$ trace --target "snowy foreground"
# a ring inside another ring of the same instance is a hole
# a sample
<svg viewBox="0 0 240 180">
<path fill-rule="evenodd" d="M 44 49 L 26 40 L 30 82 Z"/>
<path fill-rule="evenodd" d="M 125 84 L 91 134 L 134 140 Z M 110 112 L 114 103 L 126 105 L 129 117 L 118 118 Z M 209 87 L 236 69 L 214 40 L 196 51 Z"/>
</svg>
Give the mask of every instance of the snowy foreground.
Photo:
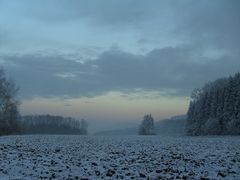
<svg viewBox="0 0 240 180">
<path fill-rule="evenodd" d="M 128 136 L 117 136 L 113 137 L 107 136 L 98 137 L 92 136 L 39 136 L 18 136 L 0 137 L 0 179 L 223 179 L 240 179 L 240 137 L 193 137 L 169 138 L 156 136 L 150 137 Z"/>
</svg>

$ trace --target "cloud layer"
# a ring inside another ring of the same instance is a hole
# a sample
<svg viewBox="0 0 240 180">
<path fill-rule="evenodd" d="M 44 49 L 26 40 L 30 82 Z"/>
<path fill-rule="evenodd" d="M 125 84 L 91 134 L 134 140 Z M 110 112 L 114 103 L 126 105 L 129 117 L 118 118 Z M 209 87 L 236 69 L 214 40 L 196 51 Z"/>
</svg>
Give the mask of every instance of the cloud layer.
<svg viewBox="0 0 240 180">
<path fill-rule="evenodd" d="M 227 76 L 238 71 L 240 67 L 239 54 L 240 56 L 240 34 L 240 4 L 238 0 L 209 0 L 197 1 L 192 0 L 180 1 L 157 1 L 151 0 L 147 1 L 139 0 L 114 1 L 110 0 L 102 1 L 93 0 L 87 1 L 72 0 L 34 1 L 30 0 L 14 1 L 0 0 L 0 64 L 14 77 L 21 88 L 22 97 L 46 96 L 75 97 L 94 96 L 111 91 L 121 91 L 126 92 L 140 90 L 147 90 L 165 92 L 170 95 L 183 96 L 189 95 L 193 88 L 201 86 L 208 81 L 220 77 Z"/>
<path fill-rule="evenodd" d="M 120 91 L 125 92 L 138 90 L 164 91 L 169 95 L 184 96 L 188 96 L 191 90 L 202 85 L 208 81 L 220 77 L 227 76 L 234 72 L 237 72 L 240 68 L 240 61 L 233 56 L 223 56 L 217 59 L 210 59 L 207 57 L 197 55 L 198 50 L 191 47 L 167 47 L 169 48 L 156 49 L 144 55 L 137 55 L 125 52 L 115 49 L 104 52 L 96 59 L 83 62 L 80 62 L 59 56 L 26 55 L 16 56 L 6 56 L 1 58 L 8 71 L 17 81 L 21 88 L 21 94 L 26 97 L 39 96 L 47 97 L 48 96 L 58 96 L 62 97 L 67 96 L 73 97 L 90 96 L 94 96 L 111 91 Z"/>
</svg>

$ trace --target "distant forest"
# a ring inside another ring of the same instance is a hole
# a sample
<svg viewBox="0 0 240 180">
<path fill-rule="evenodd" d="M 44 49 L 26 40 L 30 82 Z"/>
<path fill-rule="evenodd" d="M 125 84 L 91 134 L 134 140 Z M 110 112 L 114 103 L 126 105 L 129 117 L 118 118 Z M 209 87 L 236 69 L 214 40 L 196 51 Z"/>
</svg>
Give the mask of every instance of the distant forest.
<svg viewBox="0 0 240 180">
<path fill-rule="evenodd" d="M 71 134 L 86 135 L 88 126 L 87 122 L 83 119 L 81 121 L 74 119 L 70 117 L 55 116 L 47 115 L 36 115 L 32 116 L 24 116 L 21 118 L 21 122 L 22 130 L 24 134 Z"/>
<path fill-rule="evenodd" d="M 235 75 L 228 78 L 219 79 L 213 82 L 207 83 L 204 87 L 200 89 L 196 89 L 193 91 L 187 115 L 186 132 L 187 135 L 240 135 L 240 73 L 235 74 Z"/>
</svg>

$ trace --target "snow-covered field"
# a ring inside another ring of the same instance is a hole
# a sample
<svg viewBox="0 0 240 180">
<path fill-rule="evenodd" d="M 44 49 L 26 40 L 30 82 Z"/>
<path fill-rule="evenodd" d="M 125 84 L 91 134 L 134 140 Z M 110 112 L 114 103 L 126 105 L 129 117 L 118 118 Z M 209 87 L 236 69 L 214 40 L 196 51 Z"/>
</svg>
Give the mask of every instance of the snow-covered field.
<svg viewBox="0 0 240 180">
<path fill-rule="evenodd" d="M 116 136 L 112 137 L 108 136 L 41 136 L 18 136 L 0 137 L 0 179 L 142 179 L 214 179 L 240 179 L 240 137 L 187 137 L 171 138 L 156 136 L 149 137 L 129 136 Z"/>
</svg>

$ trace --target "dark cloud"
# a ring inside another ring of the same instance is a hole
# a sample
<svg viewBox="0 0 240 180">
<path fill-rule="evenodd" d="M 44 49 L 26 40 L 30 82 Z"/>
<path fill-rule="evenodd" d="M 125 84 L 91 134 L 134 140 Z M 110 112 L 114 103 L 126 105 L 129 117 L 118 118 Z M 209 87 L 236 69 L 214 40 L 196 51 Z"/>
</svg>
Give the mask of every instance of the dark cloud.
<svg viewBox="0 0 240 180">
<path fill-rule="evenodd" d="M 116 90 L 126 92 L 133 91 L 137 89 L 158 91 L 175 90 L 175 95 L 172 91 L 168 91 L 171 95 L 182 96 L 188 95 L 193 88 L 201 86 L 206 82 L 215 78 L 227 76 L 240 69 L 240 61 L 233 56 L 223 56 L 216 60 L 209 60 L 207 57 L 197 56 L 193 53 L 198 51 L 192 47 L 184 46 L 174 48 L 170 47 L 154 50 L 145 55 L 136 55 L 118 50 L 110 50 L 101 54 L 97 59 L 81 63 L 61 57 L 62 56 L 55 57 L 35 55 L 15 56 L 6 56 L 1 58 L 11 64 L 16 64 L 13 66 L 7 66 L 5 62 L 5 67 L 10 74 L 16 79 L 21 88 L 21 95 L 25 97 L 42 96 L 56 96 L 63 97 L 68 96 L 72 97 L 83 96 L 95 96 L 110 91 Z"/>
</svg>

